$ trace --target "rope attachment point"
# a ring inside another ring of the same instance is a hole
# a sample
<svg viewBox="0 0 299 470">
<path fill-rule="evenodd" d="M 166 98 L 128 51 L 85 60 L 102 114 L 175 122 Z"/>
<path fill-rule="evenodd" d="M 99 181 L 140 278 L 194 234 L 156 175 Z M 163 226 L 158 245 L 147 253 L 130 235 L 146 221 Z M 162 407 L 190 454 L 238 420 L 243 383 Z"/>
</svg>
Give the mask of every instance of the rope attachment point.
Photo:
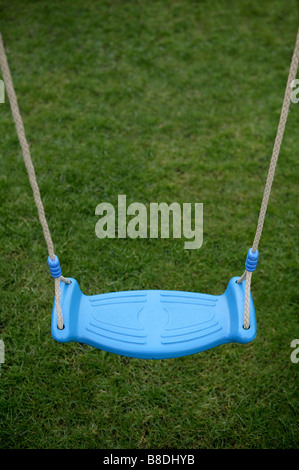
<svg viewBox="0 0 299 470">
<path fill-rule="evenodd" d="M 48 263 L 52 277 L 55 279 L 55 304 L 57 316 L 57 325 L 60 330 L 64 329 L 62 309 L 61 308 L 61 298 L 60 283 L 61 281 L 69 285 L 71 282 L 69 279 L 62 276 L 62 272 L 58 256 L 54 254 L 54 260 L 48 255 Z"/>
<path fill-rule="evenodd" d="M 57 255 L 54 255 L 54 259 L 52 260 L 49 255 L 48 258 L 48 263 L 52 277 L 54 278 L 58 278 L 62 276 L 62 273 L 60 263 L 58 258 Z"/>
<path fill-rule="evenodd" d="M 256 249 L 255 253 L 251 247 L 248 251 L 245 263 L 245 267 L 246 271 L 251 272 L 255 271 L 255 270 L 257 266 L 259 255 L 259 251 L 257 250 Z"/>
</svg>

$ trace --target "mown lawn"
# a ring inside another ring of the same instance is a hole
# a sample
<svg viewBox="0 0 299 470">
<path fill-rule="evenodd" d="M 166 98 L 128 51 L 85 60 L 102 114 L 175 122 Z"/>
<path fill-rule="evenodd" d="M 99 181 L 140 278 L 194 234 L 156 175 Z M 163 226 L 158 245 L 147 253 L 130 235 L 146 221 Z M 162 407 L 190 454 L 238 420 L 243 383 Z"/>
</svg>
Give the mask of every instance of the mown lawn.
<svg viewBox="0 0 299 470">
<path fill-rule="evenodd" d="M 51 231 L 64 275 L 75 277 L 86 294 L 135 289 L 173 289 L 221 294 L 230 278 L 243 272 L 245 257 L 253 239 L 264 184 L 275 135 L 298 24 L 298 0 L 238 1 L 110 1 L 74 0 L 50 1 L 1 1 L 0 24 Z M 292 104 L 260 248 L 260 263 L 253 277 L 252 291 L 256 307 L 258 331 L 256 341 L 247 345 L 228 344 L 197 355 L 171 360 L 146 361 L 121 357 L 82 345 L 55 343 L 49 332 L 54 289 L 46 261 L 47 254 L 7 100 L 0 107 L 0 224 L 1 272 L 0 337 L 6 345 L 6 361 L 0 372 L 0 447 L 11 448 L 298 448 L 298 364 L 292 364 L 290 342 L 298 336 L 299 282 L 298 215 L 298 142 L 299 105 Z M 95 234 L 95 208 L 101 201 L 116 203 L 118 194 L 126 194 L 129 202 L 202 202 L 204 206 L 204 243 L 199 250 L 184 250 L 182 239 L 98 239 Z"/>
</svg>

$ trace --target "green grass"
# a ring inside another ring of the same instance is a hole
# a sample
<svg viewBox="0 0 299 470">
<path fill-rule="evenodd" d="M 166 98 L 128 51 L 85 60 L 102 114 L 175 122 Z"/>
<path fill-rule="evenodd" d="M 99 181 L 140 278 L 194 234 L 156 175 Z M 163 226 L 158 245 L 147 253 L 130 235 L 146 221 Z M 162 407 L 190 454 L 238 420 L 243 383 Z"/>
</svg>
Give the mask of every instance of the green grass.
<svg viewBox="0 0 299 470">
<path fill-rule="evenodd" d="M 247 249 L 251 246 L 297 29 L 298 1 L 271 0 L 263 1 L 111 1 L 71 0 L 60 2 L 3 0 L 0 9 L 0 24 L 51 231 L 64 274 L 76 277 L 86 294 L 142 288 L 176 289 L 221 294 L 231 276 L 242 274 Z M 292 104 L 260 248 L 261 258 L 251 286 L 257 312 L 258 338 L 250 345 L 227 345 L 196 355 L 173 360 L 147 361 L 120 357 L 82 345 L 57 343 L 50 337 L 50 319 L 54 292 L 46 261 L 47 254 L 9 108 L 8 102 L 0 105 L 0 232 L 1 268 L 0 337 L 6 345 L 6 363 L 2 366 L 0 381 L 0 448 L 298 448 L 298 365 L 290 362 L 290 342 L 298 336 L 299 283 L 298 216 L 298 144 L 299 106 Z M 94 233 L 96 205 L 104 201 L 116 203 L 118 194 L 127 194 L 128 202 L 204 202 L 204 243 L 200 250 L 185 251 L 182 240 L 99 240 Z"/>
</svg>

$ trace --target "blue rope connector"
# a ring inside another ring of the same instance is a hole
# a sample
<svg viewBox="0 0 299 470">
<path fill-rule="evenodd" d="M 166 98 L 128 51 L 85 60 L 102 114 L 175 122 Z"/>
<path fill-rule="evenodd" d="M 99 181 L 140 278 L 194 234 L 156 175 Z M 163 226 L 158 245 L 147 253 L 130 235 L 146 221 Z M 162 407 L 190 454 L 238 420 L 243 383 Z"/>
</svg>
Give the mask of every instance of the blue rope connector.
<svg viewBox="0 0 299 470">
<path fill-rule="evenodd" d="M 62 273 L 59 260 L 57 256 L 55 254 L 54 260 L 51 259 L 49 255 L 48 258 L 48 263 L 52 277 L 55 278 L 59 278 L 62 274 Z"/>
<path fill-rule="evenodd" d="M 251 272 L 255 271 L 257 264 L 259 256 L 259 252 L 257 249 L 256 252 L 253 252 L 252 249 L 251 247 L 248 251 L 245 264 L 245 269 L 250 272 Z"/>
</svg>

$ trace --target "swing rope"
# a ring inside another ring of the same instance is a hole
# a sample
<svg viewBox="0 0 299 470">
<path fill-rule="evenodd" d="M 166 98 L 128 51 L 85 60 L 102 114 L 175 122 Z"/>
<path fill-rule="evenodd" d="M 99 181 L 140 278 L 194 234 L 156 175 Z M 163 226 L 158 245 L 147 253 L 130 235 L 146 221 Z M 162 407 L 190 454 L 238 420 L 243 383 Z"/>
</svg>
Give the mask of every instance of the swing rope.
<svg viewBox="0 0 299 470">
<path fill-rule="evenodd" d="M 29 146 L 26 137 L 23 123 L 19 108 L 7 59 L 1 33 L 0 34 L 0 63 L 6 90 L 9 100 L 13 117 L 15 124 L 19 141 L 22 151 L 24 161 L 27 171 L 39 217 L 40 222 L 42 226 L 44 237 L 47 245 L 49 258 L 49 266 L 51 262 L 57 268 L 57 258 L 54 252 L 54 248 L 42 201 L 30 152 Z M 55 277 L 55 300 L 58 322 L 58 328 L 63 330 L 63 319 L 60 301 L 60 281 L 70 284 L 68 279 L 63 277 L 59 269 L 56 274 L 61 274 L 57 277 Z"/>
<path fill-rule="evenodd" d="M 236 282 L 240 283 L 246 279 L 245 290 L 244 322 L 243 326 L 245 330 L 249 328 L 250 306 L 250 294 L 252 274 L 256 266 L 258 258 L 258 248 L 262 232 L 269 200 L 276 167 L 287 120 L 291 99 L 292 87 L 292 83 L 296 76 L 299 60 L 299 30 L 298 28 L 297 38 L 289 72 L 279 123 L 272 154 L 262 201 L 255 235 L 252 248 L 249 250 L 245 264 L 246 268 L 243 274 Z"/>
</svg>

